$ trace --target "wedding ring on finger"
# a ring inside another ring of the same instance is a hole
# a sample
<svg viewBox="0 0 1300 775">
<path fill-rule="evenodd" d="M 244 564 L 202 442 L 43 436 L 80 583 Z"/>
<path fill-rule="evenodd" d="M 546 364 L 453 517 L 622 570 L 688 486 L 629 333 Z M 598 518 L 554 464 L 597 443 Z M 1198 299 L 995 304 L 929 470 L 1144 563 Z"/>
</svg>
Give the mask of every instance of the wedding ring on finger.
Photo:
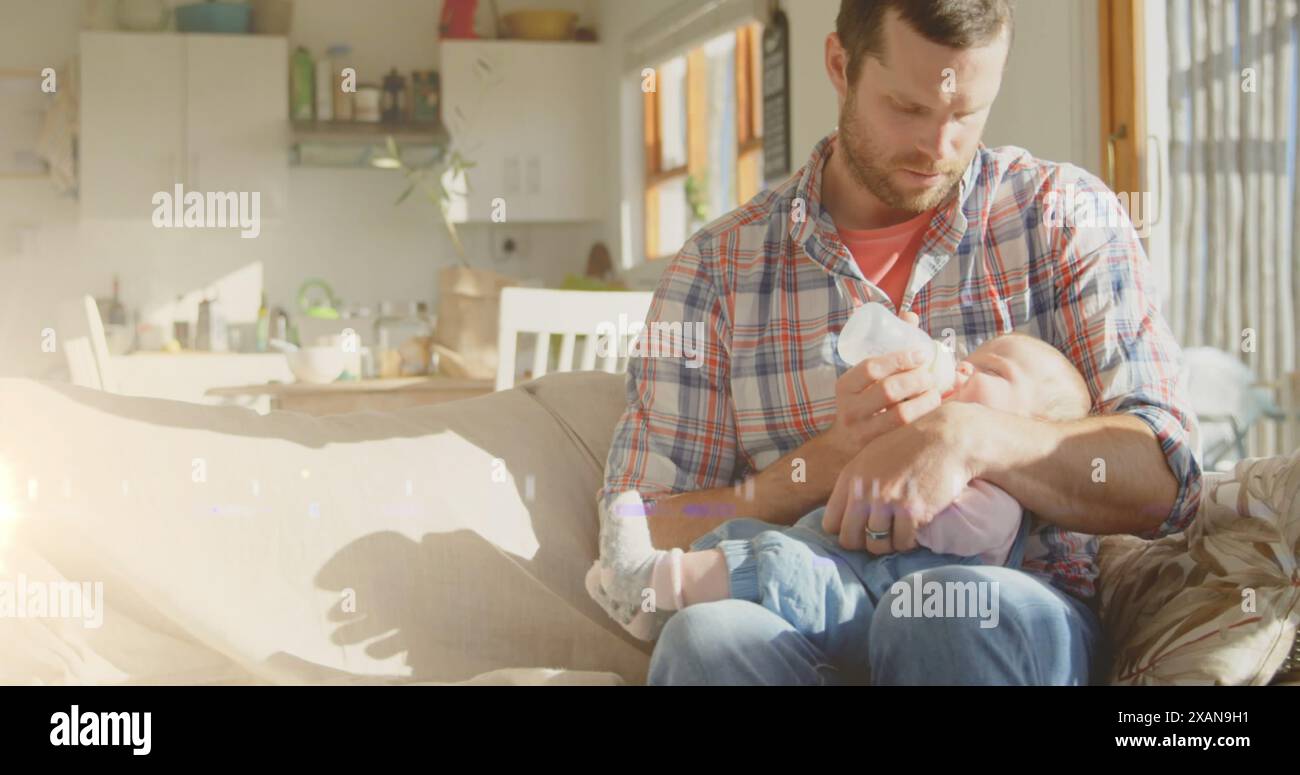
<svg viewBox="0 0 1300 775">
<path fill-rule="evenodd" d="M 892 531 L 892 517 L 889 523 L 883 531 L 873 530 L 870 525 L 870 519 L 865 527 L 865 531 L 868 539 L 878 541 L 886 540 L 890 539 Z M 880 488 L 878 479 L 873 478 L 871 489 L 871 503 L 873 507 L 877 506 L 880 502 Z"/>
</svg>

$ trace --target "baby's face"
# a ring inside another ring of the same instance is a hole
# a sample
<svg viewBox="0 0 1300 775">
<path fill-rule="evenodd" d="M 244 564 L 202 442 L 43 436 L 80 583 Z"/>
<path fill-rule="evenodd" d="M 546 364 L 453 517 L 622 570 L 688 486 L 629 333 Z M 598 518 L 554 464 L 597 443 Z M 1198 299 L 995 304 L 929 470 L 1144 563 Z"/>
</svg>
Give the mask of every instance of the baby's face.
<svg viewBox="0 0 1300 775">
<path fill-rule="evenodd" d="M 1019 415 L 1030 415 L 1044 398 L 1034 390 L 1046 370 L 1054 365 L 1046 363 L 1041 352 L 1036 352 L 1032 343 L 1019 336 L 1006 336 L 986 342 L 957 364 L 954 388 L 945 395 L 946 399 L 979 404 L 1001 411 Z"/>
</svg>

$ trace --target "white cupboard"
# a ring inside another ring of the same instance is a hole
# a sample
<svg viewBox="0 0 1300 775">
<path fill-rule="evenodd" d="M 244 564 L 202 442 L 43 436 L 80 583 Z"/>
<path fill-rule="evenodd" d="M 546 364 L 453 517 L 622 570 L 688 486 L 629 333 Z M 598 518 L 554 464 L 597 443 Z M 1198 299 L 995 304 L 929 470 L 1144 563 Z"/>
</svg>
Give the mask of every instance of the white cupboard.
<svg viewBox="0 0 1300 775">
<path fill-rule="evenodd" d="M 599 44 L 568 42 L 481 41 L 440 41 L 443 119 L 456 149 L 476 165 L 468 171 L 468 192 L 452 208 L 454 219 L 463 222 L 489 222 L 497 215 L 511 222 L 571 222 L 598 221 L 607 217 L 606 112 L 601 102 L 605 64 Z"/>
<path fill-rule="evenodd" d="M 275 217 L 284 211 L 288 180 L 288 122 L 287 51 L 285 38 L 265 36 L 88 32 L 81 35 L 81 137 L 80 141 L 81 209 L 83 218 L 150 218 L 154 193 L 182 184 L 186 191 L 260 192 L 262 217 Z"/>
</svg>

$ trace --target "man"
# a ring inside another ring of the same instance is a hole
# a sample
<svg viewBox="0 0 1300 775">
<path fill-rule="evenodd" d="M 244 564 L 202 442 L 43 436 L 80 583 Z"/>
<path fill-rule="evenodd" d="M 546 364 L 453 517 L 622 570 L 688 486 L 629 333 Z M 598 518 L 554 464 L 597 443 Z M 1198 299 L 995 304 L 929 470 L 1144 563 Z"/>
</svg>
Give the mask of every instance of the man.
<svg viewBox="0 0 1300 775">
<path fill-rule="evenodd" d="M 1037 160 L 1020 148 L 985 148 L 979 140 L 998 91 L 1013 32 L 1011 0 L 843 0 L 834 32 L 825 41 L 825 64 L 841 107 L 838 131 L 822 140 L 801 172 L 694 235 L 664 272 L 646 323 L 704 323 L 701 358 L 642 357 L 629 362 L 627 408 L 616 431 L 599 499 L 604 506 L 624 490 L 638 490 L 647 504 L 655 547 L 684 547 L 731 518 L 747 517 L 783 526 L 826 504 L 825 525 L 844 547 L 879 554 L 914 549 L 916 532 L 977 477 L 1010 492 L 1033 519 L 1020 568 L 956 565 L 924 572 L 926 582 L 999 582 L 1001 623 L 990 630 L 969 617 L 898 617 L 879 606 L 866 644 L 873 684 L 1085 684 L 1096 678 L 1101 639 L 1094 607 L 1097 535 L 1128 532 L 1151 538 L 1184 529 L 1197 511 L 1201 469 L 1192 449 L 1197 425 L 1177 382 L 1181 354 L 1155 304 L 1143 250 L 1128 219 L 1107 227 L 1057 211 L 1071 185 L 1078 203 L 1109 194 L 1100 180 L 1076 167 Z M 1093 414 L 1075 422 L 1049 422 L 941 400 L 927 372 L 901 352 L 851 366 L 835 356 L 835 338 L 855 306 L 881 302 L 964 355 L 992 336 L 1013 330 L 1047 341 L 1068 357 L 1087 381 Z M 829 683 L 845 677 L 784 620 L 755 603 L 729 600 L 688 607 L 669 619 L 654 650 L 650 683 Z"/>
</svg>

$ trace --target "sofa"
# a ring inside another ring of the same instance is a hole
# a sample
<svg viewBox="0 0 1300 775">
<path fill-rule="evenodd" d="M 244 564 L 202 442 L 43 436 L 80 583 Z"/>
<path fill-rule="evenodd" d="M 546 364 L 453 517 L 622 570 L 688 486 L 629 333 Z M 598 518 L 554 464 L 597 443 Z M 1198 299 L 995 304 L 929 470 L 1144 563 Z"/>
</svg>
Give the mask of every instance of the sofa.
<svg viewBox="0 0 1300 775">
<path fill-rule="evenodd" d="M 612 623 L 583 590 L 583 575 L 597 554 L 598 522 L 595 503 L 611 438 L 625 403 L 624 375 L 575 371 L 552 374 L 483 397 L 392 412 L 318 417 L 121 396 L 48 381 L 0 378 L 0 595 L 48 596 L 48 610 L 0 617 L 0 683 L 139 684 L 380 683 L 639 684 L 645 679 L 651 649 Z M 1218 510 L 1203 532 L 1149 542 L 1126 536 L 1103 541 L 1102 612 L 1123 669 L 1109 678 L 1128 683 L 1264 683 L 1275 679 L 1293 645 L 1298 613 L 1294 553 L 1300 534 L 1300 460 L 1244 461 L 1245 473 L 1222 475 L 1206 502 Z M 1233 617 L 1243 578 L 1261 590 L 1250 617 Z M 1166 608 L 1197 624 L 1154 622 Z M 1207 590 L 1193 601 L 1178 597 L 1190 587 Z M 1200 639 L 1191 659 L 1182 638 Z"/>
</svg>

